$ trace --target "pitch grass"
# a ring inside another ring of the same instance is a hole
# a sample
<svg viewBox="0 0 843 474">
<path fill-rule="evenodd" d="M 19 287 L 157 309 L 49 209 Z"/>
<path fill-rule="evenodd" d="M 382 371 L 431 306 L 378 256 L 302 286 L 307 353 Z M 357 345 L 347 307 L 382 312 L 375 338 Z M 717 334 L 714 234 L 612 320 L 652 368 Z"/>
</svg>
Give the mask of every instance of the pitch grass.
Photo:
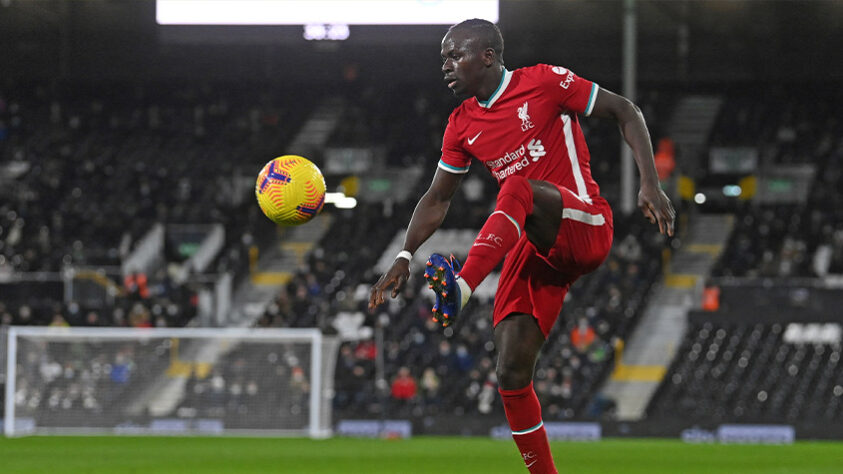
<svg viewBox="0 0 843 474">
<path fill-rule="evenodd" d="M 481 438 L 437 437 L 419 437 L 408 440 L 366 440 L 337 438 L 326 440 L 250 438 L 116 437 L 28 437 L 13 439 L 0 438 L 0 474 L 31 473 L 143 473 L 212 473 L 393 474 L 526 473 L 513 442 Z M 673 440 L 630 439 L 583 443 L 553 443 L 552 448 L 561 473 L 659 473 L 682 474 L 705 473 L 793 473 L 818 474 L 843 472 L 843 443 L 823 442 L 802 442 L 787 446 L 726 445 L 711 444 L 695 445 Z"/>
</svg>

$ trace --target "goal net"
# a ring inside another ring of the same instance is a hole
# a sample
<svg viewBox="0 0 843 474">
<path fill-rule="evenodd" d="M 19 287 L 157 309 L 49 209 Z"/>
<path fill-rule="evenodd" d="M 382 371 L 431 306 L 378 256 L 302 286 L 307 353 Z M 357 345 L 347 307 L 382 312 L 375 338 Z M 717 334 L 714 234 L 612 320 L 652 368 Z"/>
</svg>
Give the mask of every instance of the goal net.
<svg viewBox="0 0 843 474">
<path fill-rule="evenodd" d="M 335 338 L 324 337 L 317 329 L 193 329 L 189 328 L 169 329 L 10 327 L 7 334 L 3 429 L 6 436 L 37 434 L 82 434 L 103 433 L 126 434 L 257 434 L 323 437 L 331 433 L 331 405 L 328 395 L 333 389 L 333 372 L 338 344 Z"/>
</svg>

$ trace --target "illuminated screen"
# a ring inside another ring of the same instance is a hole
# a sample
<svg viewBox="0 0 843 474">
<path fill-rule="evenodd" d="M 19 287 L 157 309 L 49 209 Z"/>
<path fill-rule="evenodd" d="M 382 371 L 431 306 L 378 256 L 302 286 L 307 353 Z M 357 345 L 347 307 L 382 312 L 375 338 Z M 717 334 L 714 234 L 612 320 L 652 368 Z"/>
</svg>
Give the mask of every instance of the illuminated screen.
<svg viewBox="0 0 843 474">
<path fill-rule="evenodd" d="M 481 18 L 494 22 L 498 21 L 498 0 L 157 0 L 156 20 L 160 25 L 297 25 L 320 24 L 371 25 L 439 25 L 454 24 L 469 18 Z"/>
</svg>

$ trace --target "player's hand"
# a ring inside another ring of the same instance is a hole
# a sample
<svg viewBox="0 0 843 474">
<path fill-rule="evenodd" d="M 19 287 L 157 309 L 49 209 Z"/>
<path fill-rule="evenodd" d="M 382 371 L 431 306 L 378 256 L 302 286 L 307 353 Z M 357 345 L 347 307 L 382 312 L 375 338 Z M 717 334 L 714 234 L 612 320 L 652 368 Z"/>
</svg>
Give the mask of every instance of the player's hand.
<svg viewBox="0 0 843 474">
<path fill-rule="evenodd" d="M 389 270 L 381 276 L 377 283 L 371 288 L 369 303 L 368 307 L 370 312 L 385 301 L 384 293 L 392 287 L 391 297 L 395 298 L 403 288 L 409 277 L 409 261 L 404 258 L 396 258 Z"/>
<path fill-rule="evenodd" d="M 661 233 L 670 236 L 674 236 L 674 231 L 675 211 L 669 198 L 658 185 L 646 185 L 641 187 L 638 196 L 638 206 L 646 218 L 652 223 L 657 223 Z"/>
</svg>

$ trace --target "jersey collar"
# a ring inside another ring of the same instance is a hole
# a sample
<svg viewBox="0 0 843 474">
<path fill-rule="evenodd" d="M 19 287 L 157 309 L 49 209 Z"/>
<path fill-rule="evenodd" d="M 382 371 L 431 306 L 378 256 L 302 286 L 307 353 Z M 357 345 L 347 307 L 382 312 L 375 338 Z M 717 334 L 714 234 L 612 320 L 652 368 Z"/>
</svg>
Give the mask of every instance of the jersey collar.
<svg viewBox="0 0 843 474">
<path fill-rule="evenodd" d="M 475 99 L 480 106 L 486 108 L 490 108 L 505 91 L 511 79 L 512 73 L 511 71 L 504 69 L 499 85 L 489 98 L 489 99 L 485 101 L 481 101 L 475 97 Z"/>
</svg>

